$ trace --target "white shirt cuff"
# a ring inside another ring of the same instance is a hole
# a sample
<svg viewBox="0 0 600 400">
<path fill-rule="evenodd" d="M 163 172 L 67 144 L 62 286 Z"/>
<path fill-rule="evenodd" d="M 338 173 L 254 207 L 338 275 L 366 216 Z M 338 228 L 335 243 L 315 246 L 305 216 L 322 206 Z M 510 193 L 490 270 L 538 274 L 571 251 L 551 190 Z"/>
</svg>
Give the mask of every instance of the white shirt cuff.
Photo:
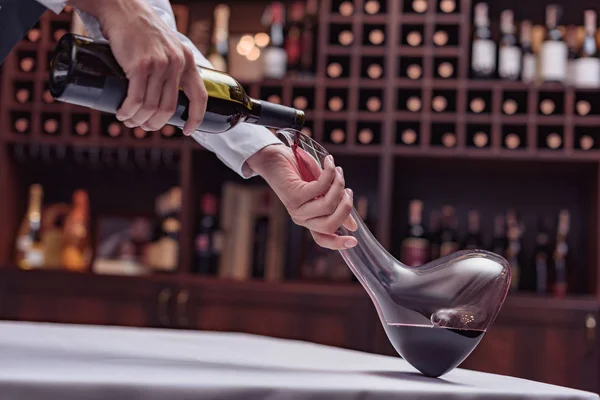
<svg viewBox="0 0 600 400">
<path fill-rule="evenodd" d="M 208 150 L 214 152 L 222 162 L 242 177 L 247 179 L 257 175 L 254 171 L 250 169 L 246 162 L 250 157 L 260 150 L 270 145 L 284 145 L 270 130 L 264 127 L 243 123 L 229 131 L 219 134 L 212 134 L 195 131 L 192 136 L 197 142 Z"/>
<path fill-rule="evenodd" d="M 66 5 L 66 1 L 64 0 L 37 0 L 38 2 L 56 14 L 60 14 L 65 7 Z"/>
</svg>

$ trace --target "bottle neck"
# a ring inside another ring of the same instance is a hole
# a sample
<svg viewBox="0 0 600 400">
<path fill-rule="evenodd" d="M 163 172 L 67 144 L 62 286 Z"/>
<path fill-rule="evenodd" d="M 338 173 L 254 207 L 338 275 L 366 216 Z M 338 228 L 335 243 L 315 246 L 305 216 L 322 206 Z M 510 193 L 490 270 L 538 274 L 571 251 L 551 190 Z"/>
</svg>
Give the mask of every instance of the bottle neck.
<svg viewBox="0 0 600 400">
<path fill-rule="evenodd" d="M 249 104 L 248 115 L 246 122 L 273 128 L 289 128 L 297 130 L 301 130 L 304 126 L 305 122 L 305 116 L 304 112 L 293 108 L 269 102 L 263 100 L 259 100 L 249 97 Z"/>
</svg>

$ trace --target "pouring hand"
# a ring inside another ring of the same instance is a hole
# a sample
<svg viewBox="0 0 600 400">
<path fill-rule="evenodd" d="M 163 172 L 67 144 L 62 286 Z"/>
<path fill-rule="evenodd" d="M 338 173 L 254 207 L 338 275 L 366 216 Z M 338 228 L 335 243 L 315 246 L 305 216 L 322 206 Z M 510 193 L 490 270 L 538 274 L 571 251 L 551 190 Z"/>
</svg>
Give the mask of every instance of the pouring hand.
<svg viewBox="0 0 600 400">
<path fill-rule="evenodd" d="M 157 130 L 163 127 L 176 110 L 179 88 L 180 84 L 190 101 L 189 118 L 182 131 L 188 136 L 203 120 L 208 98 L 208 94 L 195 64 L 193 53 L 180 41 L 175 33 L 158 15 L 146 0 L 70 0 L 69 4 L 94 17 L 98 20 L 102 33 L 108 41 L 115 58 L 125 73 L 129 81 L 129 86 L 127 96 L 117 114 L 117 118 L 130 128 L 141 126 L 145 130 Z"/>
<path fill-rule="evenodd" d="M 340 167 L 336 168 L 332 157 L 327 157 L 323 170 L 317 169 L 314 174 L 319 178 L 312 182 L 306 182 L 301 178 L 297 163 L 291 149 L 282 145 L 265 147 L 247 160 L 248 166 L 265 180 L 284 204 L 294 223 L 310 230 L 315 241 L 319 246 L 334 250 L 341 250 L 356 246 L 357 240 L 351 236 L 340 236 L 336 232 L 342 225 L 352 232 L 358 228 L 356 222 L 350 215 L 353 205 L 353 193 L 351 189 L 346 189 L 343 171 Z"/>
</svg>

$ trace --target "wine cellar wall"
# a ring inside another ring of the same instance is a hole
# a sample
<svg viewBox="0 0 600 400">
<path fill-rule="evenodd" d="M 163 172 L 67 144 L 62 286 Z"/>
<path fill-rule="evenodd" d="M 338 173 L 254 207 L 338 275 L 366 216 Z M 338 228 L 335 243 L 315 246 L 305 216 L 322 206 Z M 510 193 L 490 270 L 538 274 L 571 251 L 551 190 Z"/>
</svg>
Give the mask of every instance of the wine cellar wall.
<svg viewBox="0 0 600 400">
<path fill-rule="evenodd" d="M 502 314 L 466 367 L 596 391 L 600 375 L 597 321 L 600 301 L 600 135 L 599 89 L 543 80 L 543 66 L 538 64 L 533 73 L 506 74 L 506 49 L 518 42 L 520 52 L 539 59 L 548 32 L 559 32 L 566 47 L 571 25 L 583 32 L 585 1 L 562 2 L 559 25 L 547 30 L 546 2 L 531 4 L 509 0 L 480 7 L 472 0 L 329 0 L 284 1 L 286 21 L 265 17 L 264 10 L 275 2 L 234 0 L 225 2 L 173 2 L 178 29 L 190 37 L 211 62 L 240 80 L 250 96 L 300 108 L 308 114 L 305 132 L 324 145 L 343 169 L 347 186 L 354 190 L 355 206 L 379 241 L 399 260 L 416 265 L 455 250 L 477 247 L 503 253 L 515 267 L 515 284 Z M 61 34 L 79 29 L 70 8 L 58 16 L 47 12 L 1 66 L 0 91 L 0 318 L 194 329 L 232 330 L 300 339 L 393 355 L 368 298 L 337 254 L 317 247 L 306 230 L 293 224 L 282 205 L 260 178 L 244 180 L 180 130 L 167 126 L 156 132 L 127 128 L 110 115 L 53 101 L 47 90 L 49 56 Z M 84 214 L 88 236 L 77 252 L 51 251 L 55 263 L 19 265 L 18 238 L 38 183 L 41 187 L 42 237 L 37 254 L 76 227 L 74 215 Z M 540 372 L 540 365 L 557 362 L 556 349 L 572 346 L 571 373 Z M 288 52 L 288 65 L 257 65 L 283 48 Z M 260 44 L 273 27 L 284 27 L 285 43 Z M 127 230 L 131 236 L 122 247 L 109 251 L 110 238 Z M 219 29 L 229 41 L 226 52 L 210 39 Z M 548 260 L 545 280 L 537 270 L 542 252 Z M 304 43 L 294 51 L 294 28 L 301 31 Z M 227 229 L 234 223 L 251 227 L 234 235 Z M 306 328 L 300 334 L 290 319 L 293 313 Z M 563 280 L 559 279 L 556 257 L 567 269 Z M 512 354 L 507 362 L 490 363 L 501 354 Z M 478 23 L 488 20 L 490 29 L 478 31 Z M 75 301 L 80 308 L 69 315 L 65 311 Z M 493 44 L 493 58 L 480 56 Z M 477 58 L 494 61 L 489 70 Z M 520 36 L 530 28 L 530 44 Z M 366 323 L 354 332 L 356 319 Z M 579 49 L 587 35 L 579 33 Z M 535 358 L 538 364 L 520 362 Z"/>
</svg>

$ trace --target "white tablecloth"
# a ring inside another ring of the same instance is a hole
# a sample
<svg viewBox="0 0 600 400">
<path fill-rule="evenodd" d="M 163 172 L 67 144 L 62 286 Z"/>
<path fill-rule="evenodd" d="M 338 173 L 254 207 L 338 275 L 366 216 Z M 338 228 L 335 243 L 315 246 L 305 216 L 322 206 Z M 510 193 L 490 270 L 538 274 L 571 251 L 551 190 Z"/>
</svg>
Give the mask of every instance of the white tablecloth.
<svg viewBox="0 0 600 400">
<path fill-rule="evenodd" d="M 401 359 L 333 348 L 304 342 L 290 341 L 241 334 L 44 324 L 0 322 L 0 400 L 25 399 L 170 399 L 354 399 L 599 399 L 598 395 L 519 379 L 457 369 L 439 379 L 425 378 Z"/>
</svg>

